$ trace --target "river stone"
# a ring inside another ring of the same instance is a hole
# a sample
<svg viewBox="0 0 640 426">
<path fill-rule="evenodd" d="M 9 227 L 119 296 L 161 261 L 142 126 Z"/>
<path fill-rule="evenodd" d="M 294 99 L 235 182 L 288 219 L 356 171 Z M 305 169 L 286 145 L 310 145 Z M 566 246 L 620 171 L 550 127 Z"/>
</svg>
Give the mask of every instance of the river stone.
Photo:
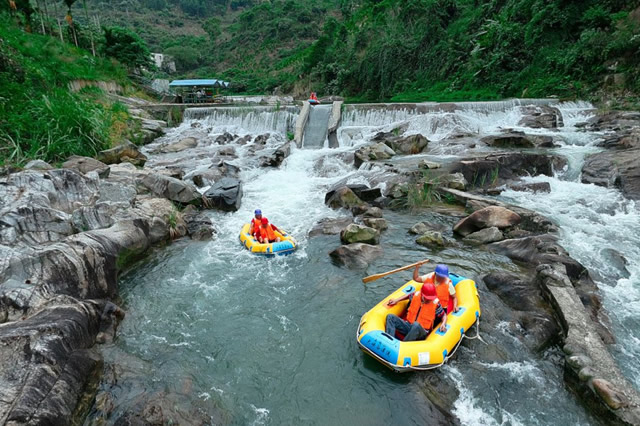
<svg viewBox="0 0 640 426">
<path fill-rule="evenodd" d="M 505 133 L 498 135 L 494 135 L 483 137 L 480 141 L 489 146 L 497 148 L 524 148 L 547 147 L 554 147 L 553 139 L 551 136 L 537 135 L 528 135 L 523 132 L 512 131 L 512 132 Z"/>
<path fill-rule="evenodd" d="M 383 250 L 378 246 L 361 243 L 353 243 L 355 244 L 343 245 L 329 253 L 330 257 L 339 265 L 342 265 L 351 268 L 360 269 L 365 268 L 375 259 L 383 255 Z"/>
<path fill-rule="evenodd" d="M 600 251 L 600 255 L 606 260 L 607 268 L 605 272 L 605 276 L 600 276 L 599 281 L 607 284 L 611 284 L 615 285 L 619 279 L 630 277 L 630 273 L 626 266 L 628 263 L 627 259 L 618 251 L 610 248 L 605 248 Z"/>
<path fill-rule="evenodd" d="M 466 236 L 477 231 L 486 228 L 495 227 L 502 229 L 516 225 L 521 222 L 521 217 L 516 213 L 506 208 L 497 206 L 489 206 L 473 213 L 460 221 L 454 226 L 453 231 L 463 236 Z"/>
<path fill-rule="evenodd" d="M 73 169 L 81 173 L 86 174 L 92 171 L 96 171 L 101 179 L 105 179 L 109 176 L 110 170 L 109 166 L 108 166 L 102 162 L 92 158 L 73 155 L 66 161 L 62 165 L 63 168 Z"/>
<path fill-rule="evenodd" d="M 504 237 L 501 231 L 496 227 L 489 227 L 491 228 L 486 228 L 468 235 L 462 240 L 472 244 L 485 244 L 503 240 Z"/>
<path fill-rule="evenodd" d="M 411 136 L 392 138 L 387 139 L 383 142 L 392 149 L 394 153 L 403 154 L 417 154 L 423 151 L 427 146 L 429 142 L 427 138 L 420 134 L 416 134 Z"/>
<path fill-rule="evenodd" d="M 70 215 L 62 211 L 37 205 L 23 205 L 8 209 L 1 210 L 2 214 L 0 221 L 0 243 L 7 244 L 14 244 L 19 242 L 23 242 L 29 244 L 38 244 L 59 241 L 74 233 Z"/>
<path fill-rule="evenodd" d="M 421 222 L 414 225 L 409 229 L 408 234 L 421 235 L 429 231 L 436 231 L 441 232 L 446 231 L 447 227 L 441 224 L 435 223 L 425 222 Z"/>
<path fill-rule="evenodd" d="M 380 238 L 380 232 L 376 229 L 366 226 L 355 224 L 349 224 L 340 234 L 341 243 L 345 244 L 362 243 L 377 245 L 379 244 Z"/>
<path fill-rule="evenodd" d="M 309 234 L 310 238 L 319 235 L 334 235 L 338 234 L 346 227 L 353 222 L 353 218 L 348 217 L 347 218 L 323 219 L 314 225 Z"/>
<path fill-rule="evenodd" d="M 380 231 L 388 229 L 388 224 L 386 220 L 382 218 L 376 218 L 366 217 L 362 220 L 365 225 L 378 230 Z"/>
<path fill-rule="evenodd" d="M 540 128 L 553 129 L 564 126 L 562 114 L 558 108 L 547 105 L 533 105 L 529 106 L 524 106 L 520 107 L 520 111 L 523 115 L 523 118 L 519 121 L 518 125 L 521 126 L 533 128 Z"/>
<path fill-rule="evenodd" d="M 445 241 L 441 233 L 436 231 L 427 231 L 420 236 L 416 239 L 416 243 L 429 248 L 443 248 L 445 245 Z"/>
<path fill-rule="evenodd" d="M 389 159 L 397 154 L 389 147 L 383 143 L 376 143 L 378 144 L 364 146 L 356 150 L 354 154 L 354 165 L 357 169 L 364 163 L 369 161 L 384 160 Z"/>
<path fill-rule="evenodd" d="M 123 202 L 132 205 L 137 195 L 135 186 L 105 181 L 101 181 L 99 184 L 99 201 L 104 202 Z"/>
<path fill-rule="evenodd" d="M 24 167 L 25 170 L 50 170 L 54 168 L 48 163 L 42 160 L 30 160 Z"/>
<path fill-rule="evenodd" d="M 142 178 L 141 183 L 155 194 L 176 202 L 184 204 L 198 204 L 201 202 L 201 198 L 200 194 L 192 184 L 170 177 L 155 173 L 150 173 Z"/>
<path fill-rule="evenodd" d="M 383 212 L 381 208 L 377 207 L 368 207 L 362 214 L 363 217 L 368 218 L 382 218 L 383 216 Z"/>
<path fill-rule="evenodd" d="M 467 187 L 468 183 L 462 173 L 454 173 L 452 174 L 444 175 L 439 178 L 442 185 L 446 187 L 464 191 Z"/>
<path fill-rule="evenodd" d="M 429 169 L 437 169 L 441 168 L 441 163 L 439 163 L 427 160 L 423 160 L 420 164 L 420 168 Z"/>
<path fill-rule="evenodd" d="M 213 208 L 225 211 L 237 211 L 240 207 L 242 197 L 243 193 L 242 188 L 242 183 L 237 179 L 228 177 L 224 177 L 210 188 L 204 193 L 205 205 L 210 208 Z"/>
<path fill-rule="evenodd" d="M 612 383 L 604 379 L 597 378 L 592 380 L 592 384 L 594 388 L 598 394 L 609 407 L 615 410 L 619 409 L 628 405 L 628 401 L 624 394 L 617 389 Z"/>
<path fill-rule="evenodd" d="M 188 205 L 181 213 L 182 217 L 186 224 L 188 235 L 195 240 L 209 240 L 215 235 L 216 231 L 211 220 L 206 213 L 200 211 L 192 205 Z"/>
<path fill-rule="evenodd" d="M 407 130 L 409 126 L 409 122 L 405 122 L 400 125 L 387 132 L 378 132 L 372 139 L 372 141 L 384 142 L 385 140 L 390 139 L 396 138 L 402 135 Z"/>
<path fill-rule="evenodd" d="M 493 272 L 482 277 L 482 280 L 490 291 L 496 294 L 503 302 L 514 310 L 523 311 L 538 311 L 540 307 L 546 305 L 543 300 L 542 295 L 535 281 L 524 281 L 520 276 L 506 272 Z"/>
<path fill-rule="evenodd" d="M 581 179 L 583 183 L 592 183 L 601 186 L 619 188 L 626 197 L 635 200 L 640 200 L 640 148 L 604 152 L 588 155 L 583 166 Z"/>
<path fill-rule="evenodd" d="M 160 152 L 165 153 L 174 153 L 183 151 L 187 149 L 194 148 L 198 145 L 198 141 L 193 137 L 186 137 L 177 142 L 173 143 L 160 148 Z"/>
<path fill-rule="evenodd" d="M 215 138 L 214 143 L 220 145 L 224 145 L 233 142 L 233 140 L 238 138 L 238 135 L 233 135 L 228 132 L 225 132 Z M 254 142 L 255 143 L 259 143 L 258 141 L 259 135 Z M 266 143 L 266 138 L 265 140 L 262 144 Z M 268 136 L 267 134 L 267 138 L 268 140 Z"/>
<path fill-rule="evenodd" d="M 547 193 L 551 192 L 551 187 L 549 182 L 536 182 L 532 183 L 527 183 L 508 185 L 508 188 L 514 191 L 522 192 L 531 191 L 529 192 L 539 193 L 537 192 Z"/>
<path fill-rule="evenodd" d="M 127 140 L 123 144 L 110 149 L 99 152 L 97 156 L 98 160 L 106 164 L 115 164 L 123 162 L 128 162 L 136 166 L 143 166 L 147 160 L 146 156 L 140 152 L 136 145 Z"/>
<path fill-rule="evenodd" d="M 347 185 L 360 199 L 366 202 L 371 202 L 378 198 L 382 196 L 380 188 L 370 188 L 365 185 Z"/>
<path fill-rule="evenodd" d="M 291 153 L 292 147 L 294 143 L 291 141 L 281 145 L 270 155 L 263 159 L 261 166 L 264 167 L 279 167 L 282 163 Z"/>
<path fill-rule="evenodd" d="M 334 209 L 339 208 L 344 208 L 351 209 L 352 207 L 361 206 L 365 204 L 350 188 L 344 186 L 328 192 L 325 197 L 325 204 Z"/>
</svg>

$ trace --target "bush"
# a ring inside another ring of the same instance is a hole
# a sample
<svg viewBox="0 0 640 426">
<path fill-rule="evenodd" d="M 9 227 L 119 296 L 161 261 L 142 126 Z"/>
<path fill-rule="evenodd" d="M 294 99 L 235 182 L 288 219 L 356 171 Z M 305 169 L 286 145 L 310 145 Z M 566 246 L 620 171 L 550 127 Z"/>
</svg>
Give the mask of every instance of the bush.
<svg viewBox="0 0 640 426">
<path fill-rule="evenodd" d="M 135 68 L 147 66 L 151 65 L 150 52 L 145 42 L 139 37 L 137 33 L 125 28 L 115 26 L 113 27 L 104 27 L 104 33 L 105 41 L 102 49 L 104 54 L 114 58 L 130 68 Z"/>
</svg>

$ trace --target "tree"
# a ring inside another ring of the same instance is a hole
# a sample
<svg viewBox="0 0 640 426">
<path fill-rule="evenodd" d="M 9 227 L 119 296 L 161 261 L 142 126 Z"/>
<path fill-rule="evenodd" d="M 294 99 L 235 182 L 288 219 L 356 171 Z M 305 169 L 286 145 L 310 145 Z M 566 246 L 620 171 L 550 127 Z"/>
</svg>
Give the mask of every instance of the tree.
<svg viewBox="0 0 640 426">
<path fill-rule="evenodd" d="M 76 0 L 63 0 L 63 1 L 66 5 L 68 9 L 65 18 L 71 30 L 75 45 L 78 46 L 78 43 L 73 23 L 73 18 L 72 14 L 71 9 Z"/>
<path fill-rule="evenodd" d="M 103 48 L 103 53 L 107 56 L 113 57 L 123 64 L 130 68 L 136 68 L 149 65 L 151 63 L 150 52 L 145 42 L 139 37 L 137 33 L 125 28 L 114 26 L 114 27 L 104 27 L 105 42 Z"/>
<path fill-rule="evenodd" d="M 217 38 L 221 35 L 220 19 L 216 18 L 210 18 L 205 20 L 202 26 L 205 31 L 209 36 L 211 42 L 215 42 Z"/>
</svg>

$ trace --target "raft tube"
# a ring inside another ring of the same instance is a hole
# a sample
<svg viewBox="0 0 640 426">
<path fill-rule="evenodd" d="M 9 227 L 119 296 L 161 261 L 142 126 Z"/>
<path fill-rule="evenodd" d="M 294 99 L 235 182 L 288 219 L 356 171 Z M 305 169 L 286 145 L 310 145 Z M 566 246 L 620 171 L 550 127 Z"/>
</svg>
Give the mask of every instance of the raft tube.
<svg viewBox="0 0 640 426">
<path fill-rule="evenodd" d="M 479 318 L 481 314 L 476 282 L 450 272 L 449 277 L 455 286 L 458 303 L 458 312 L 447 314 L 446 332 L 438 331 L 439 323 L 435 325 L 434 329 L 425 340 L 406 342 L 385 333 L 386 316 L 391 313 L 400 316 L 408 305 L 408 299 L 390 307 L 385 306 L 390 298 L 396 298 L 420 290 L 423 284 L 412 280 L 391 294 L 362 316 L 357 330 L 357 341 L 361 349 L 389 368 L 397 372 L 402 372 L 431 369 L 438 367 L 446 362 L 448 356 L 453 354 L 462 340 L 465 333 Z"/>
<path fill-rule="evenodd" d="M 318 100 L 310 99 L 307 101 L 312 105 L 318 105 L 320 102 Z"/>
<path fill-rule="evenodd" d="M 280 237 L 281 241 L 267 244 L 259 243 L 249 232 L 251 224 L 247 223 L 242 228 L 239 238 L 244 247 L 254 254 L 266 256 L 284 255 L 292 253 L 296 249 L 297 244 L 293 237 L 285 233 L 274 231 L 277 236 Z"/>
</svg>

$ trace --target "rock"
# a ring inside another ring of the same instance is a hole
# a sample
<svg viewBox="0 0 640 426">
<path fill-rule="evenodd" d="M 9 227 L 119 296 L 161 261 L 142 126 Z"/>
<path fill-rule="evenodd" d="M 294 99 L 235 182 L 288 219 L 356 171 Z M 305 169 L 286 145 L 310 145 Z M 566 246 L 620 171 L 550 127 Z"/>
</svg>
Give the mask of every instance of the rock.
<svg viewBox="0 0 640 426">
<path fill-rule="evenodd" d="M 240 206 L 243 192 L 242 191 L 242 183 L 237 179 L 228 177 L 224 177 L 205 192 L 203 196 L 205 200 L 205 205 L 209 208 L 219 209 L 225 211 L 237 211 Z"/>
<path fill-rule="evenodd" d="M 405 137 L 389 138 L 383 142 L 388 146 L 397 154 L 416 154 L 422 152 L 427 146 L 429 142 L 427 138 L 420 134 L 417 134 Z"/>
<path fill-rule="evenodd" d="M 616 151 L 602 152 L 590 155 L 586 158 L 583 166 L 581 179 L 583 183 L 592 183 L 600 186 L 619 188 L 626 197 L 635 200 L 640 200 L 640 148 L 629 149 Z"/>
<path fill-rule="evenodd" d="M 316 223 L 308 235 L 311 237 L 319 235 L 334 235 L 338 234 L 346 227 L 353 222 L 352 218 L 346 217 L 348 218 L 327 219 L 323 219 Z"/>
<path fill-rule="evenodd" d="M 516 152 L 494 154 L 479 158 L 469 158 L 453 163 L 451 172 L 461 172 L 471 187 L 495 186 L 507 181 L 512 181 L 523 176 L 531 176 L 540 175 L 553 176 L 555 170 L 562 169 L 567 163 L 563 157 L 552 155 Z"/>
<path fill-rule="evenodd" d="M 167 123 L 163 121 L 157 120 L 146 119 L 142 118 L 141 121 L 141 130 L 143 137 L 143 144 L 148 144 L 152 142 L 156 139 L 161 136 L 165 134 L 164 128 L 167 128 Z"/>
<path fill-rule="evenodd" d="M 131 185 L 127 185 L 119 183 L 115 183 L 106 181 L 101 181 L 99 184 L 99 201 L 105 203 L 103 202 L 125 203 L 132 206 L 137 194 L 135 187 Z"/>
<path fill-rule="evenodd" d="M 444 175 L 439 178 L 440 184 L 446 187 L 461 190 L 465 190 L 468 184 L 467 181 L 462 173 L 454 173 L 452 174 Z"/>
<path fill-rule="evenodd" d="M 25 170 L 50 170 L 54 168 L 49 164 L 44 161 L 40 160 L 30 160 L 24 167 Z"/>
<path fill-rule="evenodd" d="M 383 249 L 377 246 L 361 243 L 353 243 L 355 244 L 343 245 L 329 253 L 330 256 L 335 263 L 351 268 L 361 269 L 366 267 L 375 259 L 383 255 Z"/>
<path fill-rule="evenodd" d="M 589 128 L 596 131 L 609 130 L 613 130 L 618 131 L 623 130 L 627 130 L 640 127 L 640 113 L 631 111 L 609 111 L 605 112 L 601 111 L 596 111 L 593 117 L 587 120 Z"/>
<path fill-rule="evenodd" d="M 485 275 L 482 279 L 488 289 L 494 293 L 507 305 L 514 310 L 523 311 L 538 311 L 542 307 L 546 306 L 540 290 L 535 281 L 523 281 L 520 276 L 506 272 L 493 272 Z"/>
<path fill-rule="evenodd" d="M 365 185 L 347 185 L 356 195 L 357 197 L 366 202 L 371 202 L 378 198 L 382 196 L 380 188 L 370 188 Z"/>
<path fill-rule="evenodd" d="M 380 238 L 380 232 L 376 229 L 366 226 L 354 224 L 349 224 L 340 234 L 341 243 L 345 244 L 362 243 L 377 245 L 379 244 Z"/>
<path fill-rule="evenodd" d="M 558 108 L 545 105 L 540 105 L 538 106 L 528 106 L 520 107 L 520 110 L 524 116 L 519 122 L 518 125 L 526 127 L 537 128 L 542 128 L 553 129 L 564 126 L 562 114 Z"/>
<path fill-rule="evenodd" d="M 366 207 L 361 213 L 361 215 L 365 218 L 382 218 L 383 214 L 382 210 L 378 207 Z"/>
<path fill-rule="evenodd" d="M 194 148 L 198 145 L 198 141 L 192 137 L 186 137 L 175 143 L 167 145 L 161 148 L 160 147 L 160 152 L 165 153 L 174 153 L 183 151 L 187 149 Z"/>
<path fill-rule="evenodd" d="M 594 379 L 592 382 L 593 387 L 598 394 L 603 400 L 610 408 L 615 410 L 619 409 L 628 405 L 628 401 L 624 394 L 616 389 L 614 385 L 608 381 L 604 379 Z"/>
<path fill-rule="evenodd" d="M 188 233 L 191 238 L 195 240 L 209 240 L 217 233 L 210 218 L 203 212 L 197 210 L 193 205 L 190 205 L 181 212 L 182 217 L 186 224 Z"/>
<path fill-rule="evenodd" d="M 201 187 L 209 186 L 224 177 L 237 178 L 239 175 L 240 169 L 236 166 L 231 164 L 226 161 L 220 161 L 211 165 L 207 170 L 195 173 L 191 177 L 196 186 Z"/>
<path fill-rule="evenodd" d="M 261 145 L 265 145 L 267 142 L 271 134 L 267 133 L 255 137 L 254 141 L 252 142 L 255 144 Z"/>
<path fill-rule="evenodd" d="M 441 168 L 441 163 L 439 163 L 427 160 L 423 160 L 420 164 L 420 168 L 427 169 L 437 169 Z"/>
<path fill-rule="evenodd" d="M 263 160 L 261 165 L 264 167 L 279 167 L 285 159 L 290 155 L 293 143 L 294 142 L 287 142 L 276 149 L 272 154 L 268 156 Z"/>
<path fill-rule="evenodd" d="M 512 131 L 508 133 L 483 137 L 481 141 L 489 146 L 499 148 L 524 148 L 547 147 L 554 147 L 553 138 L 549 136 L 537 135 L 527 135 L 523 132 Z"/>
<path fill-rule="evenodd" d="M 630 273 L 626 266 L 628 263 L 626 258 L 619 252 L 613 249 L 605 248 L 600 251 L 600 255 L 606 260 L 606 270 L 604 276 L 599 277 L 598 281 L 615 285 L 619 279 L 630 277 Z"/>
<path fill-rule="evenodd" d="M 503 240 L 504 236 L 497 227 L 489 227 L 481 230 L 470 234 L 463 239 L 463 241 L 473 244 L 485 244 Z"/>
<path fill-rule="evenodd" d="M 238 136 L 237 135 L 233 135 L 227 132 L 222 133 L 224 134 L 218 136 L 214 141 L 214 143 L 220 145 L 224 145 L 233 142 L 233 140 L 238 138 Z M 258 140 L 258 137 L 256 137 L 256 140 Z M 268 134 L 267 137 L 268 139 Z M 266 139 L 265 142 L 266 144 Z"/>
<path fill-rule="evenodd" d="M 96 171 L 101 179 L 105 179 L 109 176 L 110 170 L 109 166 L 98 160 L 88 157 L 77 156 L 73 155 L 66 161 L 62 165 L 63 168 L 73 169 L 83 174 L 86 174 L 92 171 Z"/>
<path fill-rule="evenodd" d="M 385 140 L 390 139 L 396 138 L 403 134 L 409 128 L 409 124 L 410 123 L 406 122 L 388 132 L 378 132 L 372 139 L 372 141 L 380 141 L 384 142 Z"/>
<path fill-rule="evenodd" d="M 383 143 L 376 143 L 378 144 L 364 146 L 356 150 L 354 154 L 354 165 L 357 169 L 364 163 L 369 161 L 386 160 L 396 155 L 395 151 Z"/>
<path fill-rule="evenodd" d="M 408 233 L 416 235 L 421 235 L 429 231 L 435 231 L 442 232 L 448 229 L 444 225 L 431 223 L 427 222 L 421 222 L 416 224 L 409 229 Z"/>
<path fill-rule="evenodd" d="M 386 220 L 382 218 L 376 218 L 366 217 L 363 219 L 363 223 L 367 226 L 375 229 L 380 231 L 388 229 L 388 224 Z"/>
<path fill-rule="evenodd" d="M 508 185 L 508 188 L 514 191 L 523 192 L 527 192 L 527 191 L 536 193 L 540 192 L 544 193 L 548 193 L 552 190 L 549 182 L 535 182 L 533 183 L 518 184 Z"/>
<path fill-rule="evenodd" d="M 441 248 L 445 247 L 445 241 L 441 233 L 436 231 L 427 231 L 416 239 L 416 243 L 426 247 L 433 248 Z"/>
<path fill-rule="evenodd" d="M 248 134 L 244 136 L 239 138 L 236 142 L 236 144 L 241 145 L 245 145 L 250 142 L 251 142 L 252 136 Z"/>
<path fill-rule="evenodd" d="M 106 164 L 115 164 L 123 162 L 128 162 L 136 166 L 143 166 L 147 160 L 147 157 L 138 150 L 137 146 L 127 140 L 122 144 L 108 150 L 100 151 L 97 156 L 98 160 Z"/>
<path fill-rule="evenodd" d="M 352 207 L 361 206 L 365 204 L 352 190 L 345 186 L 344 186 L 328 192 L 325 197 L 325 203 L 330 207 L 335 209 L 340 208 L 344 208 L 351 209 Z"/>
<path fill-rule="evenodd" d="M 463 236 L 465 236 L 485 228 L 496 227 L 500 229 L 507 228 L 516 225 L 521 222 L 521 217 L 516 213 L 506 208 L 497 206 L 489 206 L 473 213 L 460 221 L 454 226 L 453 231 Z"/>
<path fill-rule="evenodd" d="M 185 204 L 199 204 L 201 201 L 201 196 L 194 186 L 189 183 L 173 178 L 155 173 L 151 173 L 141 178 L 141 183 L 155 194 L 163 197 L 169 200 Z"/>
</svg>

